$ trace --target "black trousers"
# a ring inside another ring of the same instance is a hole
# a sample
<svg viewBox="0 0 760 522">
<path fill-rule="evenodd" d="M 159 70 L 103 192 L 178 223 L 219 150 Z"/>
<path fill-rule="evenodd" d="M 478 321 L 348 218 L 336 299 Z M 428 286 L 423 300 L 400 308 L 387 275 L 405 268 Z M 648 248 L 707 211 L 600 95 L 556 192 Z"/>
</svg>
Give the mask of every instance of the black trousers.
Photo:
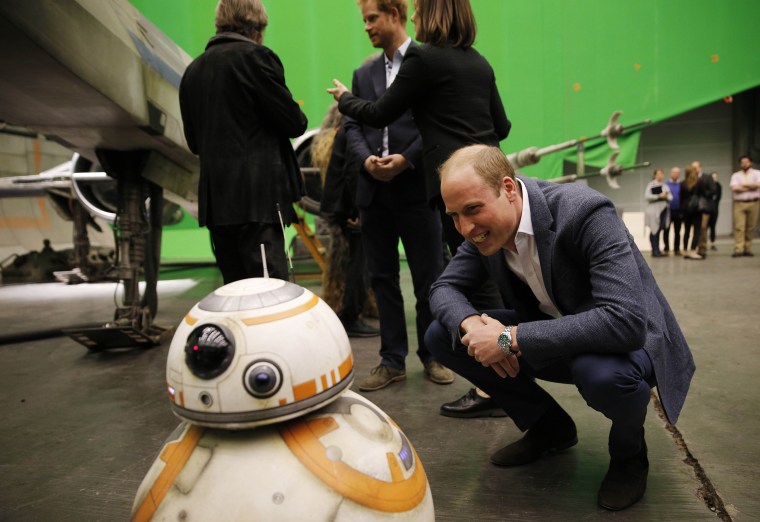
<svg viewBox="0 0 760 522">
<path fill-rule="evenodd" d="M 348 227 L 346 216 L 336 218 L 342 234 L 348 243 L 349 253 L 346 265 L 342 267 L 344 271 L 344 290 L 341 311 L 338 318 L 345 324 L 349 324 L 357 320 L 362 311 L 367 300 L 368 274 L 366 259 L 360 230 Z"/>
<path fill-rule="evenodd" d="M 424 343 L 424 334 L 433 319 L 429 305 L 430 286 L 443 271 L 442 238 L 440 222 L 436 211 L 424 202 L 401 202 L 387 187 L 379 186 L 370 206 L 359 208 L 361 220 L 362 234 L 372 288 L 375 294 L 379 314 L 381 346 L 380 350 L 381 364 L 404 370 L 409 347 L 403 298 L 400 283 L 400 264 L 398 246 L 400 239 L 403 245 L 411 275 L 415 301 L 415 318 L 417 330 L 416 353 L 423 364 L 431 361 L 431 356 Z"/>
<path fill-rule="evenodd" d="M 683 214 L 684 236 L 683 246 L 684 250 L 696 250 L 698 246 L 701 226 L 702 212 L 690 213 L 686 212 Z M 689 247 L 689 240 L 693 230 L 693 236 L 691 240 L 691 244 Z"/>
<path fill-rule="evenodd" d="M 264 245 L 268 273 L 269 277 L 288 280 L 288 272 L 282 228 L 279 224 L 257 223 L 248 223 L 237 225 L 208 225 L 217 263 L 223 277 L 224 285 L 238 280 L 264 276 L 264 266 L 261 253 L 261 245 Z"/>
<path fill-rule="evenodd" d="M 673 230 L 673 243 L 674 251 L 680 251 L 680 245 L 682 221 L 683 220 L 681 210 L 670 208 L 670 221 L 667 229 L 665 229 L 663 234 L 664 250 L 668 252 L 670 243 L 669 239 L 671 227 Z"/>
<path fill-rule="evenodd" d="M 624 354 L 585 353 L 561 360 L 543 368 L 533 368 L 524 358 L 520 359 L 520 371 L 516 377 L 500 378 L 491 367 L 485 367 L 468 354 L 465 346 L 459 343 L 452 347 L 452 338 L 448 330 L 435 320 L 426 333 L 426 343 L 435 359 L 488 393 L 499 406 L 503 408 L 521 430 L 528 430 L 556 401 L 537 383 L 536 379 L 575 385 L 587 404 L 612 421 L 608 445 L 610 456 L 616 459 L 629 458 L 639 452 L 644 433 L 644 425 L 651 388 L 656 384 L 652 363 L 644 349 Z M 504 324 L 518 324 L 513 310 L 484 311 Z"/>
</svg>

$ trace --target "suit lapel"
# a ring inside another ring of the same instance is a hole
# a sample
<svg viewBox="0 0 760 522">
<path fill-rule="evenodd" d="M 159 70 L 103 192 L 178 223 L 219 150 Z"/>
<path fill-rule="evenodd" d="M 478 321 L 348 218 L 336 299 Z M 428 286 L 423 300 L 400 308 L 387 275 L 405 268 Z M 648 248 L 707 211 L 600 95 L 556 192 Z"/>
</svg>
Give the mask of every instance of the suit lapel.
<svg viewBox="0 0 760 522">
<path fill-rule="evenodd" d="M 375 91 L 376 99 L 380 98 L 386 92 L 386 83 L 385 60 L 384 55 L 381 53 L 380 57 L 373 62 L 371 69 L 371 74 L 373 86 Z"/>
<path fill-rule="evenodd" d="M 537 249 L 542 272 L 542 276 L 547 292 L 553 303 L 557 306 L 557 301 L 554 297 L 552 283 L 552 247 L 555 241 L 556 233 L 552 228 L 554 223 L 553 217 L 550 212 L 544 195 L 535 181 L 521 177 L 530 199 L 531 215 Z"/>
</svg>

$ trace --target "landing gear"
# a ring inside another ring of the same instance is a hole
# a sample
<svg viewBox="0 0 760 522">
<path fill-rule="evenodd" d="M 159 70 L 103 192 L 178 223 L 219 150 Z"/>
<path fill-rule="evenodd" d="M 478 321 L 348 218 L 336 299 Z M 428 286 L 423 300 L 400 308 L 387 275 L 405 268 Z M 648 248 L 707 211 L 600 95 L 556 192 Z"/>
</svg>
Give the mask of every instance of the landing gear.
<svg viewBox="0 0 760 522">
<path fill-rule="evenodd" d="M 157 288 L 161 238 L 161 220 L 163 200 L 162 188 L 144 179 L 141 175 L 148 152 L 98 151 L 99 160 L 105 171 L 117 180 L 118 208 L 113 226 L 116 240 L 116 260 L 114 270 L 116 276 L 123 287 L 122 302 L 115 310 L 113 320 L 99 327 L 65 330 L 69 336 L 89 349 L 95 351 L 114 348 L 131 347 L 149 348 L 160 344 L 171 337 L 173 331 L 153 323 L 157 310 Z M 141 297 L 140 290 L 140 275 L 144 275 L 145 288 Z"/>
</svg>

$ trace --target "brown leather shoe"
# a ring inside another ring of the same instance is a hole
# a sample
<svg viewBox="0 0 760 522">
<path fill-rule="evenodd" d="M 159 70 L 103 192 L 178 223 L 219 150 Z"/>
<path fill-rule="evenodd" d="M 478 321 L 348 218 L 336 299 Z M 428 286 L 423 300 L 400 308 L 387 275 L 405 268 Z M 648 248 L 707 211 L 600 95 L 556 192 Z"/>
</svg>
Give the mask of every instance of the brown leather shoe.
<svg viewBox="0 0 760 522">
<path fill-rule="evenodd" d="M 532 462 L 549 453 L 560 451 L 576 445 L 578 441 L 576 426 L 568 414 L 557 404 L 541 417 L 527 432 L 523 438 L 495 452 L 491 457 L 491 461 L 494 465 L 511 467 L 524 465 Z"/>
<path fill-rule="evenodd" d="M 362 391 L 375 391 L 383 388 L 394 382 L 406 379 L 405 370 L 395 368 L 381 364 L 371 370 L 369 375 L 359 384 L 359 389 Z"/>
<path fill-rule="evenodd" d="M 424 371 L 425 373 L 431 381 L 437 384 L 451 384 L 454 380 L 454 375 L 452 371 L 435 361 L 430 361 L 424 364 Z"/>
</svg>

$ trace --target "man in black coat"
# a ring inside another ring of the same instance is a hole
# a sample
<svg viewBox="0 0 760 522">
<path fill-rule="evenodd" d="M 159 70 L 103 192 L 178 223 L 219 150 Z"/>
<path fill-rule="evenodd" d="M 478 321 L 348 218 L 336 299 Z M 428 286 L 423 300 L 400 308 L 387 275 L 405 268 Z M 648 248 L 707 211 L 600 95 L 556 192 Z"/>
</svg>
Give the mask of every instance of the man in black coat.
<svg viewBox="0 0 760 522">
<path fill-rule="evenodd" d="M 307 128 L 307 119 L 286 86 L 283 67 L 277 55 L 261 43 L 268 18 L 260 0 L 221 0 L 217 7 L 215 23 L 217 34 L 208 42 L 205 52 L 190 64 L 182 79 L 179 96 L 186 140 L 191 151 L 199 155 L 201 166 L 198 194 L 199 200 L 198 212 L 199 224 L 209 228 L 217 262 L 226 284 L 240 279 L 263 276 L 265 270 L 260 249 L 263 243 L 266 254 L 266 267 L 270 276 L 285 279 L 289 277 L 278 208 L 286 225 L 296 220 L 292 206 L 304 193 L 298 165 L 289 139 L 301 135 Z"/>
<path fill-rule="evenodd" d="M 453 373 L 434 361 L 424 342 L 424 334 L 432 319 L 428 300 L 429 288 L 444 268 L 441 225 L 438 214 L 427 202 L 422 154 L 422 140 L 410 112 L 406 111 L 384 128 L 374 128 L 347 117 L 345 128 L 351 152 L 361 160 L 363 166 L 358 173 L 356 202 L 359 209 L 363 242 L 370 274 L 371 285 L 375 293 L 380 321 L 380 363 L 358 386 L 363 391 L 377 390 L 405 378 L 405 358 L 409 351 L 403 300 L 400 287 L 398 241 L 402 241 L 411 273 L 416 302 L 417 354 L 423 364 L 427 376 L 435 383 L 446 384 L 453 382 Z M 367 33 L 374 47 L 383 49 L 380 56 L 354 71 L 352 93 L 358 97 L 373 101 L 379 99 L 393 81 L 406 51 L 414 45 L 406 33 L 407 5 L 405 0 L 363 0 L 359 2 Z"/>
</svg>

